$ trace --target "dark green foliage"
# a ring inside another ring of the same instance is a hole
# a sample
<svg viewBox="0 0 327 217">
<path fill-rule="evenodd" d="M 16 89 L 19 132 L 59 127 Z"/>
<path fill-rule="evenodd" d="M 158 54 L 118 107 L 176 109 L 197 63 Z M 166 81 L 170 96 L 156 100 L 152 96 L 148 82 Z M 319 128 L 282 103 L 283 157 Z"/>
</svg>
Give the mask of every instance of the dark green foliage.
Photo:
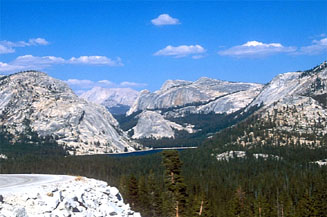
<svg viewBox="0 0 327 217">
<path fill-rule="evenodd" d="M 26 128 L 24 134 L 14 137 L 9 133 L 7 132 L 5 127 L 1 125 L 0 132 L 0 153 L 7 155 L 10 158 L 14 158 L 26 155 L 41 155 L 39 156 L 67 155 L 67 149 L 60 145 L 58 145 L 54 138 L 50 136 L 43 137 L 39 137 L 36 133 L 32 131 L 29 125 L 28 121 L 26 121 Z"/>
<path fill-rule="evenodd" d="M 324 94 L 316 95 L 312 96 L 312 98 L 319 102 L 322 106 L 326 108 L 327 106 L 327 95 L 326 93 Z"/>
<path fill-rule="evenodd" d="M 124 114 L 112 114 L 119 123 L 120 128 L 125 131 L 126 131 L 136 126 L 138 118 L 137 120 L 136 116 L 141 113 L 141 111 L 137 112 L 136 112 L 129 116 L 127 116 Z"/>
<path fill-rule="evenodd" d="M 111 114 L 116 115 L 126 115 L 124 114 L 128 111 L 130 107 L 126 105 L 119 104 L 113 107 L 107 108 Z"/>
<path fill-rule="evenodd" d="M 199 205 L 204 200 L 203 216 L 224 217 L 237 213 L 244 215 L 261 217 L 268 216 L 298 216 L 302 213 L 309 213 L 308 216 L 315 216 L 325 212 L 327 181 L 327 168 L 318 166 L 309 162 L 320 159 L 327 158 L 327 151 L 322 148 L 313 149 L 302 147 L 260 147 L 246 151 L 260 153 L 282 154 L 283 160 L 279 161 L 272 159 L 265 160 L 252 158 L 242 159 L 235 159 L 228 161 L 218 161 L 211 155 L 213 147 L 216 153 L 224 152 L 227 148 L 222 144 L 211 142 L 197 150 L 185 150 L 180 152 L 181 174 L 184 178 L 187 196 L 186 216 L 197 216 Z M 51 157 L 31 156 L 22 156 L 16 159 L 0 160 L 0 173 L 43 173 L 80 175 L 100 179 L 106 181 L 113 186 L 118 186 L 125 200 L 134 204 L 133 210 L 141 211 L 143 217 L 166 217 L 170 215 L 175 215 L 175 211 L 172 207 L 171 198 L 165 189 L 163 161 L 161 153 L 151 155 L 128 157 L 123 158 L 103 156 L 71 156 L 67 157 L 55 156 Z M 245 147 L 230 147 L 235 150 L 245 150 Z M 146 193 L 147 197 L 143 197 Z"/>
<path fill-rule="evenodd" d="M 188 196 L 186 190 L 186 184 L 184 183 L 184 179 L 181 173 L 182 162 L 180 160 L 179 156 L 178 151 L 173 150 L 163 151 L 163 164 L 165 167 L 165 174 L 164 178 L 165 182 L 165 186 L 167 193 L 170 197 L 170 204 L 171 206 L 170 210 L 175 210 L 177 216 L 184 216 L 186 212 L 187 200 Z M 173 214 L 169 216 L 174 216 Z"/>
<path fill-rule="evenodd" d="M 195 128 L 198 132 L 190 134 L 185 131 L 175 131 L 175 138 L 151 139 L 140 139 L 136 141 L 148 147 L 160 148 L 164 147 L 197 146 L 201 145 L 205 139 L 213 135 L 217 132 L 221 130 L 231 126 L 247 118 L 262 106 L 257 107 L 253 107 L 247 111 L 242 110 L 235 112 L 231 114 L 217 114 L 213 113 L 205 114 L 187 114 L 183 117 L 177 118 L 170 118 L 171 121 L 178 123 L 182 125 L 186 123 L 196 126 Z"/>
</svg>

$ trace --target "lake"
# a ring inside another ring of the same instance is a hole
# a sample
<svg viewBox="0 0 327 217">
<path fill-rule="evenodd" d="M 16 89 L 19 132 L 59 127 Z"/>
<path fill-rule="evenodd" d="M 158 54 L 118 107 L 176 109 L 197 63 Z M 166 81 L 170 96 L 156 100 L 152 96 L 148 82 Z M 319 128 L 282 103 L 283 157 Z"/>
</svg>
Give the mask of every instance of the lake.
<svg viewBox="0 0 327 217">
<path fill-rule="evenodd" d="M 194 149 L 198 147 L 175 147 L 173 148 L 162 148 L 154 149 L 143 151 L 137 151 L 133 152 L 121 153 L 107 154 L 108 156 L 113 157 L 122 157 L 139 156 L 148 155 L 153 154 L 164 151 L 165 150 L 173 150 L 182 151 L 188 149 Z"/>
</svg>

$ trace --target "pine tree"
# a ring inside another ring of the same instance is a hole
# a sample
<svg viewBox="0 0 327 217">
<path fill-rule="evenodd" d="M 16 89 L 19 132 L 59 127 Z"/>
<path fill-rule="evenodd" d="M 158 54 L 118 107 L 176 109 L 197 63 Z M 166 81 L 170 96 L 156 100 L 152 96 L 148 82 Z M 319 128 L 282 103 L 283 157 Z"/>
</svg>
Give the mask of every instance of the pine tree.
<svg viewBox="0 0 327 217">
<path fill-rule="evenodd" d="M 209 202 L 206 196 L 204 194 L 200 196 L 195 196 L 195 198 L 193 200 L 191 212 L 190 216 L 195 217 L 213 217 L 213 216 L 210 210 L 209 206 Z"/>
<path fill-rule="evenodd" d="M 187 198 L 186 185 L 183 178 L 181 174 L 181 170 L 182 162 L 180 161 L 178 151 L 173 151 L 169 150 L 171 151 L 164 151 L 163 154 L 163 164 L 165 167 L 165 184 L 167 191 L 168 195 L 170 195 L 170 199 L 174 208 L 176 217 L 180 217 L 184 215 L 186 211 L 187 202 Z"/>
<path fill-rule="evenodd" d="M 128 186 L 128 196 L 129 202 L 132 208 L 137 208 L 138 206 L 138 198 L 139 200 L 138 193 L 138 183 L 136 177 L 133 175 L 131 175 L 129 179 Z"/>
<path fill-rule="evenodd" d="M 153 171 L 151 170 L 148 176 L 147 185 L 148 183 L 148 193 L 149 203 L 149 207 L 150 213 L 149 211 L 149 216 L 158 216 L 158 217 L 162 216 L 162 200 L 163 202 L 162 195 L 162 188 L 157 182 L 154 175 Z"/>
<path fill-rule="evenodd" d="M 142 214 L 146 216 L 148 216 L 148 209 L 150 204 L 149 201 L 149 191 L 146 183 L 144 177 L 140 177 L 138 185 L 138 199 L 139 197 L 138 203 L 139 209 Z"/>
<path fill-rule="evenodd" d="M 314 212 L 315 216 L 323 217 L 327 217 L 327 190 L 325 188 L 321 188 L 318 193 L 314 196 L 314 203 L 313 201 Z"/>
<path fill-rule="evenodd" d="M 315 212 L 313 205 L 313 201 L 311 197 L 310 197 L 307 192 L 301 199 L 298 204 L 296 208 L 296 216 L 299 217 L 309 217 L 314 216 L 314 210 Z"/>
</svg>

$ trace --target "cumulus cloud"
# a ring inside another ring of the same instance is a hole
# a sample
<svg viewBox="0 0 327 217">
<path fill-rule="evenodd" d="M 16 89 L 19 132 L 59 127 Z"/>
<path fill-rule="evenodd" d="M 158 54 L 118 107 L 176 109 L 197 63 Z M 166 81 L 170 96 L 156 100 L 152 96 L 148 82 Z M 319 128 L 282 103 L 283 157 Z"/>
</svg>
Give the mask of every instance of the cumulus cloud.
<svg viewBox="0 0 327 217">
<path fill-rule="evenodd" d="M 92 87 L 96 86 L 96 83 L 98 82 L 92 82 L 94 81 L 83 79 L 85 80 L 73 79 L 69 79 L 65 81 L 67 84 L 73 88 L 88 89 L 92 88 Z"/>
<path fill-rule="evenodd" d="M 25 70 L 39 70 L 50 67 L 54 65 L 63 64 L 85 64 L 96 65 L 117 66 L 123 66 L 122 62 L 120 58 L 114 61 L 107 57 L 103 56 L 84 56 L 77 58 L 73 57 L 68 60 L 61 57 L 49 56 L 44 56 L 42 57 L 30 55 L 26 55 L 22 56 L 19 56 L 14 60 L 9 63 L 5 63 L 1 62 L 0 68 L 0 72 L 11 72 Z"/>
<path fill-rule="evenodd" d="M 108 80 L 103 80 L 95 81 L 87 80 L 73 79 L 69 79 L 65 81 L 71 88 L 76 89 L 80 91 L 86 90 L 90 89 L 94 87 L 115 88 L 124 88 L 129 87 L 134 88 L 143 87 L 147 85 L 148 84 L 143 83 L 129 82 L 125 81 L 120 83 L 121 84 L 117 84 Z"/>
<path fill-rule="evenodd" d="M 319 40 L 313 40 L 311 45 L 302 47 L 300 49 L 296 54 L 301 54 L 314 55 L 324 53 L 324 52 L 327 53 L 327 37 Z"/>
<path fill-rule="evenodd" d="M 20 41 L 16 42 L 6 41 L 0 41 L 0 54 L 13 53 L 15 52 L 15 49 L 13 48 L 20 47 L 36 46 L 41 45 L 48 45 L 49 43 L 46 39 L 40 38 L 31 38 L 33 39 L 29 39 L 26 43 L 26 41 Z"/>
<path fill-rule="evenodd" d="M 227 49 L 219 51 L 218 54 L 223 56 L 244 57 L 257 57 L 270 55 L 280 53 L 290 53 L 295 51 L 297 49 L 294 47 L 286 47 L 279 43 L 266 43 L 255 41 L 249 41 L 244 44 L 235 46 Z"/>
<path fill-rule="evenodd" d="M 3 72 L 7 72 L 20 71 L 24 69 L 24 66 L 21 66 L 9 64 L 8 63 L 0 62 L 0 73 Z"/>
<path fill-rule="evenodd" d="M 11 47 L 10 47 L 0 44 L 0 54 L 13 53 L 16 51 Z"/>
<path fill-rule="evenodd" d="M 60 57 L 50 56 L 45 56 L 41 57 L 30 55 L 23 55 L 25 56 L 20 56 L 16 58 L 13 62 L 13 64 L 17 65 L 26 66 L 35 66 L 39 65 L 42 69 L 43 68 L 50 65 L 55 64 L 65 63 L 65 61 L 64 59 Z"/>
<path fill-rule="evenodd" d="M 156 56 L 172 56 L 177 58 L 184 57 L 190 55 L 194 55 L 195 59 L 198 54 L 205 53 L 206 51 L 202 46 L 198 45 L 183 45 L 175 47 L 170 45 L 169 45 L 163 49 L 160 50 L 153 54 Z"/>
<path fill-rule="evenodd" d="M 176 18 L 171 17 L 169 14 L 162 14 L 160 15 L 156 18 L 151 20 L 151 22 L 152 24 L 157 26 L 170 25 L 175 25 L 180 24 L 179 20 Z"/>
<path fill-rule="evenodd" d="M 124 81 L 125 82 L 121 82 L 120 85 L 120 86 L 125 87 L 143 87 L 148 85 L 144 83 L 138 83 L 134 82 Z"/>
<path fill-rule="evenodd" d="M 98 82 L 98 83 L 109 86 L 114 85 L 114 83 L 108 80 L 101 80 L 99 81 Z"/>
<path fill-rule="evenodd" d="M 75 64 L 84 64 L 97 65 L 101 65 L 118 66 L 122 66 L 123 64 L 120 58 L 118 58 L 115 60 L 113 60 L 105 56 L 81 56 L 77 58 L 76 57 L 72 57 L 69 61 L 70 63 Z"/>
</svg>

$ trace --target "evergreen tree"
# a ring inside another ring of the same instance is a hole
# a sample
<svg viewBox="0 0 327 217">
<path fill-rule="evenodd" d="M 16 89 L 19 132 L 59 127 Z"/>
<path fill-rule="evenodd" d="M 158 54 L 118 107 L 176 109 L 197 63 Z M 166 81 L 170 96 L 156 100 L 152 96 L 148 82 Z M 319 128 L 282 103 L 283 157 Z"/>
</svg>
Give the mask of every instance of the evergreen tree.
<svg viewBox="0 0 327 217">
<path fill-rule="evenodd" d="M 313 205 L 313 201 L 311 197 L 310 197 L 307 192 L 301 199 L 298 204 L 296 210 L 296 216 L 299 217 L 309 217 L 314 216 L 314 212 L 315 212 Z"/>
<path fill-rule="evenodd" d="M 169 150 L 171 151 L 164 151 L 163 154 L 163 164 L 165 167 L 165 183 L 168 195 L 170 195 L 170 199 L 172 203 L 172 205 L 175 210 L 175 215 L 176 217 L 180 217 L 184 215 L 186 211 L 187 203 L 187 198 L 186 185 L 184 182 L 184 178 L 182 177 L 181 170 L 182 162 L 180 161 L 178 151 L 173 151 Z"/>
<path fill-rule="evenodd" d="M 138 201 L 139 197 L 138 192 L 138 183 L 136 177 L 133 175 L 131 175 L 129 179 L 128 186 L 128 194 L 129 202 L 132 208 L 137 208 L 138 206 Z"/>
<path fill-rule="evenodd" d="M 148 216 L 148 211 L 150 203 L 149 202 L 149 191 L 147 185 L 147 184 L 144 177 L 140 177 L 139 179 L 138 190 L 138 199 L 139 197 L 138 203 L 139 209 L 142 214 L 146 216 Z"/>
</svg>

